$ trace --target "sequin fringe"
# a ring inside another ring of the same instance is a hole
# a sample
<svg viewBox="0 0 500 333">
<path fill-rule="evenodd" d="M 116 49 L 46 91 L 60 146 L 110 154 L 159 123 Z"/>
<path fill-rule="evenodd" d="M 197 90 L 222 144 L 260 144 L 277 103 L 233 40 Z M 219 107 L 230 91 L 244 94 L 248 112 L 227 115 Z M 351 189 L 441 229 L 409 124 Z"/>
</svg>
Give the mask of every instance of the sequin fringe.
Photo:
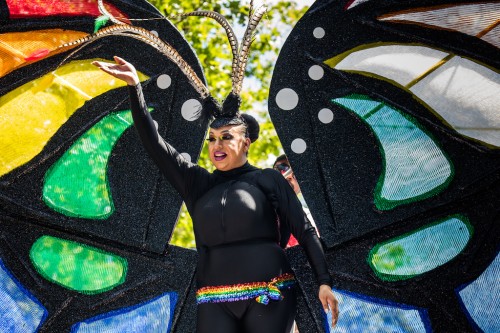
<svg viewBox="0 0 500 333">
<path fill-rule="evenodd" d="M 274 278 L 269 282 L 256 282 L 231 285 L 213 286 L 209 286 L 198 289 L 196 296 L 198 304 L 205 303 L 210 303 L 231 302 L 251 299 L 254 298 L 258 302 L 264 304 L 268 304 L 270 300 L 278 301 L 284 299 L 280 291 L 281 290 L 291 288 L 295 283 L 294 274 L 287 273 Z"/>
</svg>

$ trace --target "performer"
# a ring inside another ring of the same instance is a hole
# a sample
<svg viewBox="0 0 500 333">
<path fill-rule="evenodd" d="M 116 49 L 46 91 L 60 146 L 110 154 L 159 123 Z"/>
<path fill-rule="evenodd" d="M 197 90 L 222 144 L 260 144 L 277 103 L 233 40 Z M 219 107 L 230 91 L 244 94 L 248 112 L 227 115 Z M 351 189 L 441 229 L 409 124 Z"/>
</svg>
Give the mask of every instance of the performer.
<svg viewBox="0 0 500 333">
<path fill-rule="evenodd" d="M 334 326 L 338 316 L 338 303 L 331 289 L 331 280 L 327 267 L 323 250 L 313 226 L 309 223 L 293 190 L 278 171 L 271 169 L 258 169 L 247 162 L 247 154 L 251 143 L 258 138 L 259 126 L 253 117 L 237 112 L 232 116 L 222 113 L 211 124 L 208 138 L 210 159 L 217 169 L 212 173 L 186 160 L 170 145 L 161 138 L 154 121 L 148 111 L 138 76 L 133 65 L 116 56 L 116 64 L 101 62 L 92 63 L 107 73 L 126 82 L 129 88 L 134 124 L 146 149 L 164 175 L 182 197 L 192 218 L 199 259 L 197 266 L 197 332 L 252 332 L 289 333 L 296 313 L 296 299 L 293 273 L 282 247 L 286 245 L 287 237 L 280 237 L 280 231 L 290 230 L 304 248 L 319 283 L 319 298 L 326 312 L 331 310 Z M 233 101 L 239 106 L 236 96 L 230 94 L 224 104 L 224 108 Z"/>
</svg>

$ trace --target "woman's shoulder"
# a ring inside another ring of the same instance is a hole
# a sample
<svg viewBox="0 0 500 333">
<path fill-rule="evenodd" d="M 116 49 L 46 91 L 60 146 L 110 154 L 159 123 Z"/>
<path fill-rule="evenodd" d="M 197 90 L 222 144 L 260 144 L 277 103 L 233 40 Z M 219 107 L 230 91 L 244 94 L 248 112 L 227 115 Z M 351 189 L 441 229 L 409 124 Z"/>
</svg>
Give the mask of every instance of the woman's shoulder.
<svg viewBox="0 0 500 333">
<path fill-rule="evenodd" d="M 264 169 L 260 169 L 262 173 L 263 176 L 267 177 L 276 178 L 277 176 L 281 177 L 281 176 L 280 172 L 274 169 L 270 168 L 262 168 Z"/>
<path fill-rule="evenodd" d="M 283 181 L 287 182 L 286 181 L 283 177 L 280 172 L 274 169 L 269 168 L 265 168 L 263 169 L 259 169 L 258 180 L 259 185 L 263 186 L 267 188 L 276 187 L 276 185 L 282 183 Z"/>
<path fill-rule="evenodd" d="M 281 174 L 276 170 L 269 168 L 255 168 L 252 172 L 252 173 L 255 177 L 269 179 L 267 180 L 273 179 L 277 179 L 277 176 L 281 176 Z"/>
</svg>

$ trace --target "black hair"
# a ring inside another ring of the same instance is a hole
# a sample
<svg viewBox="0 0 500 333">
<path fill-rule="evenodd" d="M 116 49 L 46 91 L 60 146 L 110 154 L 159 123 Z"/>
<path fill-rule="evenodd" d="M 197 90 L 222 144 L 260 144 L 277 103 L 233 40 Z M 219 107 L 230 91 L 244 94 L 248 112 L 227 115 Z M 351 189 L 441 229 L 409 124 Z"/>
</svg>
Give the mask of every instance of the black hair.
<svg viewBox="0 0 500 333">
<path fill-rule="evenodd" d="M 229 125 L 244 125 L 246 129 L 246 137 L 250 138 L 251 142 L 255 142 L 259 138 L 260 125 L 254 117 L 248 114 L 239 112 L 239 107 L 241 103 L 241 98 L 237 95 L 231 92 L 224 101 L 222 107 L 218 106 L 209 109 L 215 119 L 211 122 L 210 127 L 215 129 Z"/>
</svg>

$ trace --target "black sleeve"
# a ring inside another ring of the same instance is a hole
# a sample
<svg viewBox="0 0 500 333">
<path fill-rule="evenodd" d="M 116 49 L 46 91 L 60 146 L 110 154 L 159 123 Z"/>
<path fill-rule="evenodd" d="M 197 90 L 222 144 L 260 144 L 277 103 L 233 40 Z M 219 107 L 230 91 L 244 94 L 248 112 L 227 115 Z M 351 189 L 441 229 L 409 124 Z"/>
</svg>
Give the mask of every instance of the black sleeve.
<svg viewBox="0 0 500 333">
<path fill-rule="evenodd" d="M 189 208 L 196 192 L 200 191 L 208 181 L 209 176 L 209 172 L 199 166 L 188 161 L 160 136 L 158 132 L 158 126 L 149 113 L 143 94 L 141 84 L 134 86 L 129 86 L 130 99 L 133 121 L 143 145 L 150 156 L 157 165 L 162 173 L 181 196 Z"/>
<path fill-rule="evenodd" d="M 281 223 L 285 223 L 290 229 L 293 234 L 305 251 L 309 262 L 311 265 L 320 285 L 325 284 L 332 286 L 332 281 L 328 269 L 323 249 L 318 237 L 315 229 L 307 218 L 297 197 L 290 185 L 280 173 L 271 169 L 265 169 L 259 185 L 267 188 L 266 192 L 274 207 L 275 208 Z"/>
</svg>

